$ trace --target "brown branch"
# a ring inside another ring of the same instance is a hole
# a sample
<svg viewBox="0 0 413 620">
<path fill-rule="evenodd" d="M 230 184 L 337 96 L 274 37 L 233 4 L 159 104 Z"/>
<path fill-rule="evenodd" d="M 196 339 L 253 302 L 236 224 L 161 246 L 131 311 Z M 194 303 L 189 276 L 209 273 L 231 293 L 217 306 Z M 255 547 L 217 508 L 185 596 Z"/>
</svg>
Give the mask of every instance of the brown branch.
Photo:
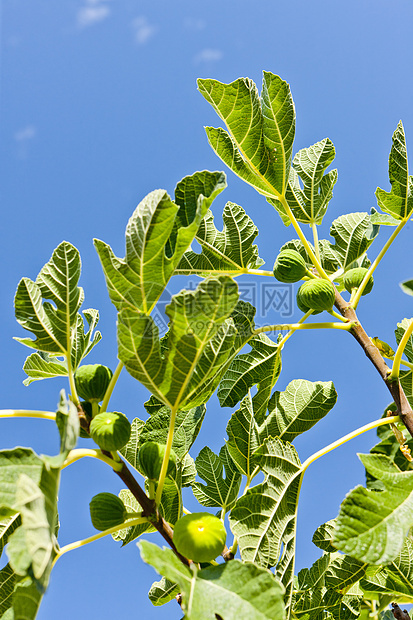
<svg viewBox="0 0 413 620">
<path fill-rule="evenodd" d="M 375 367 L 387 387 L 395 402 L 397 409 L 397 413 L 409 432 L 413 437 L 413 412 L 401 385 L 398 380 L 393 381 L 389 381 L 388 377 L 390 370 L 377 348 L 371 341 L 358 319 L 355 310 L 344 299 L 336 290 L 335 305 L 343 317 L 356 324 L 351 328 L 350 332 L 363 349 L 366 355 Z"/>
<path fill-rule="evenodd" d="M 174 552 L 181 561 L 181 562 L 187 566 L 190 564 L 189 560 L 178 552 L 172 540 L 173 535 L 173 531 L 169 524 L 163 519 L 156 507 L 154 500 L 149 499 L 144 491 L 134 477 L 124 461 L 121 471 L 114 471 L 121 479 L 137 500 L 143 510 L 142 515 L 147 518 L 158 531 Z"/>
<path fill-rule="evenodd" d="M 392 612 L 394 617 L 398 620 L 411 620 L 410 616 L 407 611 L 407 610 L 402 611 L 400 607 L 396 603 L 392 603 L 392 608 L 393 606 Z"/>
<path fill-rule="evenodd" d="M 173 531 L 169 524 L 163 519 L 156 507 L 154 500 L 149 499 L 145 492 L 136 480 L 124 461 L 122 461 L 122 469 L 119 471 L 113 470 L 121 479 L 130 491 L 142 508 L 142 516 L 146 517 L 158 531 L 184 565 L 189 566 L 190 561 L 178 552 L 172 540 L 173 535 Z M 90 422 L 80 404 L 78 408 L 80 426 L 89 434 Z M 113 459 L 111 453 L 103 450 L 102 453 L 109 458 Z"/>
</svg>

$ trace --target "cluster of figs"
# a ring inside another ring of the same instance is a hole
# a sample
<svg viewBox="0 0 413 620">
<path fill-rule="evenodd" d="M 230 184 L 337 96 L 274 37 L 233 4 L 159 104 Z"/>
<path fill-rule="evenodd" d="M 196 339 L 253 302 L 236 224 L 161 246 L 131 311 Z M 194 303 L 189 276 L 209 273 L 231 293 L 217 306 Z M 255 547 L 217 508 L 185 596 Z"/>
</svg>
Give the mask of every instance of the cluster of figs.
<svg viewBox="0 0 413 620">
<path fill-rule="evenodd" d="M 325 310 L 330 311 L 333 306 L 335 298 L 335 288 L 332 282 L 324 278 L 318 278 L 309 270 L 303 257 L 299 252 L 293 249 L 284 249 L 278 255 L 275 262 L 273 270 L 274 275 L 277 280 L 284 283 L 295 283 L 305 278 L 305 280 L 298 290 L 296 298 L 298 308 L 305 313 L 311 310 L 316 314 Z M 362 267 L 356 267 L 345 272 L 343 278 L 343 284 L 345 289 L 351 293 L 360 286 L 368 270 Z M 374 281 L 371 275 L 367 284 L 363 291 L 363 296 L 371 291 Z"/>
<path fill-rule="evenodd" d="M 81 404 L 89 423 L 89 432 L 83 431 L 82 436 L 92 438 L 101 450 L 114 454 L 128 443 L 131 433 L 131 424 L 126 416 L 119 412 L 99 412 L 99 404 L 103 399 L 113 375 L 112 371 L 104 365 L 81 365 L 75 373 L 75 385 L 78 394 L 83 400 Z M 174 525 L 173 543 L 179 553 L 195 562 L 209 562 L 216 558 L 225 548 L 226 532 L 223 522 L 212 514 L 205 512 L 184 515 Z M 123 524 L 127 527 L 128 520 L 138 517 L 138 513 L 129 511 L 120 497 L 111 493 L 103 492 L 94 496 L 89 505 L 92 524 L 98 531 L 105 531 L 112 528 L 117 528 Z M 154 441 L 146 441 L 140 445 L 137 460 L 138 469 L 151 486 L 156 486 L 159 479 L 166 449 L 164 444 Z M 175 452 L 171 449 L 167 466 L 166 477 L 176 478 L 178 460 Z"/>
</svg>

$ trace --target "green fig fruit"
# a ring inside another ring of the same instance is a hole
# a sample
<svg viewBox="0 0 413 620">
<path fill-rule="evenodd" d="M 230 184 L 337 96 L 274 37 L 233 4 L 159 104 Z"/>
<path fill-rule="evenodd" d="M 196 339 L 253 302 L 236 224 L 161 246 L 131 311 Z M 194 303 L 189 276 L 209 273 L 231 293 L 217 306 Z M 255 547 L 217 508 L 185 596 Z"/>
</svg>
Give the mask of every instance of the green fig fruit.
<svg viewBox="0 0 413 620">
<path fill-rule="evenodd" d="M 221 554 L 225 546 L 226 538 L 226 530 L 221 520 L 210 513 L 204 512 L 188 514 L 178 520 L 174 526 L 173 541 L 178 552 L 187 558 L 195 562 L 208 562 L 214 559 Z"/>
<path fill-rule="evenodd" d="M 306 312 L 311 309 L 318 311 L 329 310 L 332 308 L 335 298 L 335 289 L 333 284 L 327 279 L 312 279 L 303 283 L 300 287 L 297 293 L 297 304 L 300 310 Z"/>
<path fill-rule="evenodd" d="M 152 441 L 148 441 L 141 445 L 138 454 L 138 463 L 141 470 L 148 479 L 155 481 L 159 479 L 162 464 L 165 453 L 166 447 L 165 445 Z M 167 476 L 172 475 L 176 470 L 176 466 L 177 458 L 175 452 L 171 450 L 168 463 Z"/>
<path fill-rule="evenodd" d="M 112 377 L 112 372 L 108 367 L 98 364 L 93 365 L 84 365 L 79 367 L 76 371 L 74 376 L 76 389 L 79 396 L 87 401 L 94 401 L 99 402 L 103 400 L 106 391 Z"/>
<path fill-rule="evenodd" d="M 90 434 L 92 438 L 101 449 L 110 452 L 118 450 L 124 446 L 128 442 L 131 431 L 131 424 L 124 414 L 116 412 L 103 412 L 95 416 L 92 420 L 90 426 Z"/>
<path fill-rule="evenodd" d="M 291 249 L 285 249 L 279 253 L 274 264 L 273 271 L 275 278 L 281 282 L 286 283 L 292 283 L 297 282 L 303 278 L 306 274 L 307 270 L 306 264 L 303 257 L 295 250 Z"/>
<path fill-rule="evenodd" d="M 365 268 L 360 267 L 351 269 L 344 273 L 343 279 L 343 283 L 346 290 L 351 293 L 353 289 L 357 289 L 361 284 L 368 270 Z M 363 291 L 362 296 L 366 295 L 372 290 L 374 282 L 373 276 L 371 275 Z"/>
<path fill-rule="evenodd" d="M 127 514 L 127 510 L 121 499 L 112 493 L 102 492 L 93 497 L 89 505 L 92 524 L 98 530 L 103 531 L 121 524 L 125 521 Z"/>
</svg>

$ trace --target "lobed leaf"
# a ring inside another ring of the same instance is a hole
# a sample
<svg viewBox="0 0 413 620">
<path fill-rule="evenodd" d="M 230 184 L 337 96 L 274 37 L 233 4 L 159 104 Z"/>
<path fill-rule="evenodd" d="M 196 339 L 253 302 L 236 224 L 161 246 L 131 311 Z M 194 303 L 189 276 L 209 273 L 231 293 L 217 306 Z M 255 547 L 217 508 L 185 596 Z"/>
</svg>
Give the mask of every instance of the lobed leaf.
<svg viewBox="0 0 413 620">
<path fill-rule="evenodd" d="M 379 564 L 393 561 L 400 552 L 409 529 L 413 524 L 413 471 L 400 471 L 386 456 L 374 454 L 367 455 L 358 455 L 367 471 L 375 478 L 382 482 L 384 490 L 380 491 L 369 490 L 359 486 L 350 492 L 342 503 L 336 525 L 333 542 L 335 547 L 357 559 L 372 564 Z"/>
<path fill-rule="evenodd" d="M 298 435 L 307 431 L 328 413 L 336 403 L 337 395 L 332 382 L 314 382 L 296 379 L 289 383 L 285 391 L 281 392 L 276 391 L 272 396 L 268 406 L 268 415 L 259 427 L 259 436 L 261 444 L 267 437 L 276 436 L 285 441 L 292 442 Z"/>
<path fill-rule="evenodd" d="M 281 370 L 280 347 L 264 334 L 260 333 L 248 340 L 252 350 L 248 353 L 242 353 L 235 358 L 222 378 L 217 394 L 221 406 L 233 407 L 244 397 L 252 386 L 258 384 L 259 388 L 265 395 L 260 394 L 261 409 L 265 410 L 270 396 L 271 390 L 277 380 Z"/>
<path fill-rule="evenodd" d="M 230 514 L 230 525 L 233 532 L 238 539 L 242 560 L 267 568 L 277 566 L 276 573 L 285 587 L 287 594 L 287 601 L 291 598 L 295 548 L 295 530 L 298 495 L 302 473 L 301 464 L 296 451 L 292 445 L 277 438 L 269 438 L 255 454 L 265 475 L 265 482 L 249 489 L 245 495 L 239 498 Z"/>
<path fill-rule="evenodd" d="M 241 475 L 234 465 L 228 453 L 226 446 L 222 446 L 218 457 L 209 447 L 204 447 L 200 452 L 195 461 L 196 469 L 199 475 L 206 483 L 206 485 L 195 481 L 192 485 L 193 493 L 200 504 L 207 507 L 222 507 L 225 513 L 231 509 L 237 499 L 241 482 Z"/>
<path fill-rule="evenodd" d="M 149 599 L 154 606 L 160 606 L 166 603 L 175 598 L 179 593 L 179 589 L 178 585 L 170 581 L 163 576 L 162 579 L 153 583 L 148 593 Z"/>
<path fill-rule="evenodd" d="M 352 620 L 356 618 L 360 618 L 360 606 L 361 596 L 355 596 L 351 594 L 344 594 L 332 588 L 327 585 L 327 574 L 331 579 L 331 573 L 328 572 L 332 564 L 330 554 L 326 554 L 316 561 L 310 569 L 305 568 L 298 573 L 297 582 L 297 592 L 294 604 L 294 613 L 296 617 L 302 620 Z"/>
<path fill-rule="evenodd" d="M 254 453 L 260 445 L 258 430 L 258 425 L 256 421 L 250 391 L 241 401 L 239 409 L 232 414 L 227 426 L 228 439 L 226 446 L 231 458 L 240 472 L 250 478 L 256 466 L 256 460 L 254 457 Z"/>
<path fill-rule="evenodd" d="M 226 187 L 225 174 L 217 172 L 213 173 L 204 170 L 182 180 L 176 189 L 178 204 L 172 201 L 164 190 L 156 190 L 147 195 L 139 204 L 130 219 L 126 229 L 126 254 L 124 259 L 117 258 L 108 244 L 96 239 L 94 243 L 102 265 L 110 298 L 119 311 L 127 309 L 134 312 L 149 314 L 155 305 L 194 237 L 212 201 Z"/>
<path fill-rule="evenodd" d="M 258 229 L 243 208 L 229 201 L 224 207 L 223 218 L 224 225 L 222 231 L 216 230 L 213 214 L 209 210 L 203 219 L 194 239 L 201 245 L 202 252 L 198 254 L 191 249 L 184 253 L 175 273 L 188 275 L 195 274 L 201 275 L 217 272 L 233 272 L 240 273 L 259 268 L 264 262 L 258 255 L 258 247 L 252 243 L 258 234 Z"/>
<path fill-rule="evenodd" d="M 398 220 L 406 220 L 411 216 L 413 209 L 413 176 L 409 174 L 406 142 L 403 125 L 400 120 L 392 138 L 392 146 L 389 158 L 389 178 L 391 185 L 391 191 L 387 192 L 379 188 L 376 191 L 376 197 L 380 208 L 386 213 Z"/>
<path fill-rule="evenodd" d="M 334 186 L 337 180 L 337 170 L 333 170 L 325 175 L 325 171 L 335 158 L 334 146 L 330 139 L 326 138 L 308 148 L 301 149 L 294 157 L 286 195 L 287 201 L 297 220 L 301 222 L 311 224 L 321 224 L 332 196 Z M 299 178 L 303 181 L 303 188 L 301 188 Z"/>
<path fill-rule="evenodd" d="M 26 386 L 33 382 L 33 381 L 60 376 L 66 377 L 68 374 L 67 364 L 55 360 L 55 358 L 46 353 L 40 352 L 36 352 L 28 356 L 23 366 L 23 370 L 27 374 L 27 378 L 22 382 Z"/>
<path fill-rule="evenodd" d="M 182 564 L 170 549 L 162 549 L 146 541 L 141 541 L 138 545 L 143 560 L 154 567 L 156 571 L 172 582 L 178 584 L 182 597 L 182 609 L 187 620 L 215 620 L 217 616 L 230 620 L 238 620 L 242 617 L 246 617 L 250 620 L 283 620 L 285 616 L 283 600 L 283 588 L 269 571 L 250 564 L 243 564 L 236 560 L 194 572 Z"/>
<path fill-rule="evenodd" d="M 352 263 L 363 255 L 367 250 L 376 237 L 379 231 L 379 226 L 371 222 L 371 216 L 366 213 L 351 213 L 338 217 L 332 224 L 330 231 L 331 236 L 335 239 L 335 244 L 330 246 L 331 252 L 335 255 L 341 266 L 345 270 L 352 267 Z"/>
<path fill-rule="evenodd" d="M 200 283 L 195 291 L 184 291 L 173 297 L 170 305 L 165 310 L 170 319 L 170 329 L 161 346 L 158 335 L 158 329 L 151 318 L 125 309 L 120 312 L 118 327 L 119 357 L 133 377 L 137 379 L 154 394 L 156 398 L 172 409 L 187 409 L 205 403 L 216 387 L 232 358 L 237 352 L 234 348 L 235 330 L 233 321 L 229 318 L 237 303 L 238 295 L 236 283 L 227 276 L 210 277 Z"/>
<path fill-rule="evenodd" d="M 23 278 L 18 285 L 14 301 L 16 319 L 23 328 L 34 333 L 35 340 L 28 338 L 14 338 L 19 342 L 31 348 L 37 349 L 37 353 L 30 355 L 23 366 L 29 377 L 23 382 L 27 385 L 33 381 L 55 376 L 67 376 L 67 360 L 70 356 L 72 369 L 76 370 L 81 361 L 101 339 L 101 332 L 94 332 L 100 316 L 96 310 L 87 309 L 83 313 L 89 328 L 85 334 L 84 318 L 78 313 L 84 297 L 83 289 L 78 286 L 81 269 L 81 263 L 78 250 L 68 242 L 62 242 L 54 251 L 50 260 L 41 270 L 34 282 L 28 278 Z M 66 362 L 55 361 L 55 356 L 65 356 Z"/>
<path fill-rule="evenodd" d="M 361 584 L 362 589 L 370 594 L 379 597 L 386 595 L 391 597 L 393 601 L 397 601 L 405 603 L 413 603 L 413 543 L 411 538 L 407 538 L 398 556 L 389 564 L 383 567 L 367 570 L 365 577 L 361 580 Z"/>
<path fill-rule="evenodd" d="M 198 79 L 198 90 L 214 108 L 226 125 L 228 131 L 207 127 L 206 131 L 210 144 L 216 153 L 230 169 L 265 196 L 276 199 L 284 196 L 290 169 L 295 128 L 295 109 L 288 84 L 270 72 L 264 72 L 262 92 L 260 97 L 253 81 L 246 78 L 241 78 L 229 84 L 224 84 L 216 80 L 208 79 Z"/>
</svg>

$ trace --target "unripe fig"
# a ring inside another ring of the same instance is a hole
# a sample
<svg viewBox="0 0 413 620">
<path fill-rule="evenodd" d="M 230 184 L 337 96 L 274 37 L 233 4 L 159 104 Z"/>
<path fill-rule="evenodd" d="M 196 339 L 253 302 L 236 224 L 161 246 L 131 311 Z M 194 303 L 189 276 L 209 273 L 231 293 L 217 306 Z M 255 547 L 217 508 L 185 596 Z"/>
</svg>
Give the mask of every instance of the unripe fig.
<svg viewBox="0 0 413 620">
<path fill-rule="evenodd" d="M 351 269 L 344 273 L 343 279 L 343 283 L 346 290 L 351 293 L 353 289 L 358 288 L 365 276 L 368 271 L 366 268 L 359 267 Z M 373 276 L 371 275 L 368 281 L 366 286 L 363 291 L 362 296 L 368 294 L 372 289 L 374 282 Z"/>
<path fill-rule="evenodd" d="M 102 450 L 110 452 L 118 450 L 124 446 L 128 442 L 131 431 L 131 424 L 124 414 L 116 412 L 106 412 L 97 414 L 92 420 L 90 426 L 90 434 L 92 438 Z"/>
<path fill-rule="evenodd" d="M 216 558 L 223 551 L 226 540 L 226 530 L 221 520 L 210 513 L 201 512 L 187 515 L 178 520 L 174 526 L 173 541 L 179 553 L 195 562 L 208 562 Z"/>
<path fill-rule="evenodd" d="M 79 396 L 87 401 L 94 401 L 99 402 L 103 400 L 106 391 L 112 377 L 112 372 L 108 367 L 98 364 L 93 365 L 84 365 L 79 367 L 76 371 L 74 376 L 76 389 Z"/>
<path fill-rule="evenodd" d="M 303 283 L 300 287 L 297 293 L 297 304 L 300 309 L 305 312 L 311 309 L 318 310 L 316 311 L 330 310 L 333 305 L 335 297 L 335 289 L 333 284 L 327 279 L 313 279 Z"/>
<path fill-rule="evenodd" d="M 140 469 L 149 480 L 155 481 L 159 479 L 162 464 L 165 453 L 166 447 L 165 445 L 152 441 L 148 441 L 141 445 L 138 454 L 138 461 Z M 167 476 L 168 476 L 174 473 L 176 469 L 176 462 L 177 460 L 175 452 L 171 450 L 168 463 Z"/>
<path fill-rule="evenodd" d="M 125 521 L 127 514 L 127 510 L 121 499 L 112 493 L 102 492 L 93 497 L 89 505 L 92 524 L 98 530 L 102 531 L 121 524 Z"/>
<path fill-rule="evenodd" d="M 281 282 L 286 283 L 292 283 L 297 282 L 303 278 L 306 274 L 307 270 L 305 262 L 303 258 L 296 250 L 290 249 L 285 249 L 280 252 L 275 261 L 273 271 L 275 278 Z"/>
</svg>

